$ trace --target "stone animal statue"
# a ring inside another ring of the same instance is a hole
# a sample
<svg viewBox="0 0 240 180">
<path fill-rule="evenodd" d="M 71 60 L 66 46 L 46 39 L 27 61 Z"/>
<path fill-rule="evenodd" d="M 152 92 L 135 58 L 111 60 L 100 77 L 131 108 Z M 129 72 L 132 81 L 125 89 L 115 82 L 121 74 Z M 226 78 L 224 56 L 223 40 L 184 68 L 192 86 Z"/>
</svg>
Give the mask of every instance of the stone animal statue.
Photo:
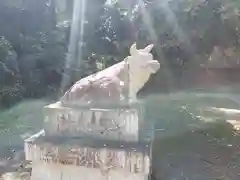
<svg viewBox="0 0 240 180">
<path fill-rule="evenodd" d="M 148 80 L 151 74 L 155 73 L 160 68 L 160 64 L 157 60 L 153 60 L 151 52 L 153 45 L 149 45 L 143 49 L 137 50 L 136 45 L 137 44 L 133 44 L 130 49 L 130 55 L 122 61 L 103 70 L 91 75 L 81 79 L 72 86 L 64 95 L 60 100 L 61 104 L 65 106 L 74 105 L 86 105 L 102 103 L 117 103 L 132 100 L 132 101 L 136 100 L 137 93 L 144 85 Z"/>
</svg>

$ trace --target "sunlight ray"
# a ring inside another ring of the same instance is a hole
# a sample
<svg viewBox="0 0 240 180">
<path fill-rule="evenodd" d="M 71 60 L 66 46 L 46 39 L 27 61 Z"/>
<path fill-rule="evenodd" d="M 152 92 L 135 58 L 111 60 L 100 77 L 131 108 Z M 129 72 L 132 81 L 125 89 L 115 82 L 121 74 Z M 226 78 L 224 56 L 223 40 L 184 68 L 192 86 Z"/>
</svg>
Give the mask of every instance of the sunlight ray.
<svg viewBox="0 0 240 180">
<path fill-rule="evenodd" d="M 178 22 L 177 18 L 175 14 L 171 9 L 168 4 L 168 2 L 164 2 L 160 4 L 159 5 L 159 6 L 164 12 L 167 22 L 173 27 L 173 31 L 174 33 L 177 37 L 179 41 L 179 42 L 186 43 L 187 43 L 188 47 L 190 45 L 190 41 L 188 37 L 183 31 L 183 30 L 180 26 Z"/>
<path fill-rule="evenodd" d="M 173 76 L 170 69 L 168 67 L 167 63 L 165 62 L 165 58 L 161 49 L 161 47 L 158 47 L 159 42 L 157 34 L 155 31 L 149 12 L 146 9 L 143 0 L 138 0 L 139 5 L 141 14 L 142 14 L 143 20 L 143 22 L 147 28 L 148 31 L 152 42 L 157 46 L 155 47 L 157 55 L 160 58 L 161 62 L 161 66 L 164 65 L 164 70 L 170 84 L 169 88 L 171 88 L 171 84 L 172 86 L 174 82 L 173 80 Z"/>
<path fill-rule="evenodd" d="M 83 38 L 84 31 L 85 11 L 86 1 L 84 0 L 74 0 L 74 8 L 72 18 L 71 29 L 70 36 L 70 40 L 68 48 L 68 53 L 66 58 L 65 67 L 61 84 L 61 90 L 60 88 L 61 93 L 66 89 L 70 82 L 72 72 L 77 69 L 73 69 L 73 67 L 77 67 L 79 69 L 81 65 L 82 50 Z"/>
</svg>

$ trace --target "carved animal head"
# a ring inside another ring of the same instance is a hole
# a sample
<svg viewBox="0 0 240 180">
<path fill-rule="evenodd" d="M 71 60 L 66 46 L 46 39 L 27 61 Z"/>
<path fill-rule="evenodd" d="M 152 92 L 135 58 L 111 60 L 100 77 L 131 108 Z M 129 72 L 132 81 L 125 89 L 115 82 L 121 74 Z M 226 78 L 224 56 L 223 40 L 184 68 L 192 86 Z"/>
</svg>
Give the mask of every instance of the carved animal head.
<svg viewBox="0 0 240 180">
<path fill-rule="evenodd" d="M 157 60 L 153 60 L 153 55 L 150 53 L 154 45 L 153 44 L 149 45 L 143 49 L 137 50 L 136 45 L 137 44 L 133 44 L 130 49 L 130 54 L 132 55 L 127 58 L 127 62 L 129 65 L 129 73 L 130 77 L 129 86 L 129 94 L 131 99 L 135 99 L 136 97 L 137 92 L 141 89 L 148 80 L 150 78 L 151 74 L 156 73 L 156 71 L 160 68 L 160 64 Z"/>
<path fill-rule="evenodd" d="M 136 43 L 132 45 L 130 49 L 130 56 L 128 61 L 130 65 L 130 68 L 134 71 L 138 71 L 141 69 L 148 70 L 151 74 L 154 73 L 160 68 L 160 64 L 157 60 L 153 60 L 153 56 L 151 53 L 151 51 L 154 46 L 153 44 L 148 45 L 148 46 L 143 49 L 137 50 L 136 45 Z"/>
</svg>

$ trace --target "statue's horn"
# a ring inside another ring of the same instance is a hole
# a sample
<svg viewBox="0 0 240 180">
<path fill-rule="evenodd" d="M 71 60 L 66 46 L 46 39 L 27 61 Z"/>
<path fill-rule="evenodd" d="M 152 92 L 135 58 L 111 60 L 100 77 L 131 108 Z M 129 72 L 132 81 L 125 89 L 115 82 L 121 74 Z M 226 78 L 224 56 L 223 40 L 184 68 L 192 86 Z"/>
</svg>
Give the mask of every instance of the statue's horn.
<svg viewBox="0 0 240 180">
<path fill-rule="evenodd" d="M 146 47 L 144 49 L 145 52 L 150 53 L 152 49 L 154 46 L 154 44 L 151 44 Z"/>
<path fill-rule="evenodd" d="M 133 55 L 137 53 L 136 43 L 134 43 L 130 48 L 130 54 Z"/>
</svg>

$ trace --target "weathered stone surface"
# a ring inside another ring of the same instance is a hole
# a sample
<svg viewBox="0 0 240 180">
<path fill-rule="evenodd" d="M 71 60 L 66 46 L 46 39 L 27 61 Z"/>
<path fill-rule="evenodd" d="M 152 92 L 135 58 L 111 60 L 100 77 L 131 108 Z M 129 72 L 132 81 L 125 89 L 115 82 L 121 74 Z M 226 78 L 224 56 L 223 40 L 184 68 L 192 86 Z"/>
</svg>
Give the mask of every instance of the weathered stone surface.
<svg viewBox="0 0 240 180">
<path fill-rule="evenodd" d="M 82 139 L 61 139 L 56 140 L 52 139 L 50 140 L 45 137 L 42 132 L 33 138 L 32 137 L 25 141 L 25 147 L 26 159 L 32 161 L 36 164 L 42 163 L 54 165 L 55 164 L 59 166 L 61 165 L 63 166 L 67 165 L 83 167 L 93 169 L 99 169 L 102 173 L 107 172 L 111 170 L 120 170 L 125 172 L 138 174 L 138 173 L 147 175 L 149 173 L 150 165 L 150 158 L 151 151 L 149 143 L 123 143 L 110 142 L 104 144 L 105 141 L 98 141 Z"/>
<path fill-rule="evenodd" d="M 52 164 L 40 163 L 41 162 L 33 164 L 33 168 L 31 180 L 84 180 L 146 180 L 148 179 L 148 175 L 140 173 L 136 174 L 134 173 L 130 173 L 123 170 L 111 170 L 105 173 L 102 172 L 98 169 L 94 169 L 77 166 L 63 165 Z"/>
<path fill-rule="evenodd" d="M 75 85 L 68 91 L 73 93 L 66 94 L 62 100 L 62 102 L 68 103 L 65 102 L 74 102 L 71 104 L 86 104 L 84 105 L 93 104 L 104 104 L 117 103 L 121 101 L 126 101 L 127 99 L 127 92 L 126 88 L 123 84 L 119 78 L 115 77 L 109 78 L 111 77 L 103 77 L 99 78 L 97 77 L 93 77 L 90 79 L 85 81 L 81 81 L 75 84 Z"/>
<path fill-rule="evenodd" d="M 70 137 L 89 136 L 104 139 L 132 141 L 139 141 L 139 134 L 140 126 L 142 122 L 143 114 L 141 107 L 123 108 L 104 108 L 100 109 L 94 108 L 70 108 L 62 107 L 60 103 L 56 103 L 45 107 L 44 110 L 44 114 L 45 118 L 44 125 L 45 132 L 47 136 L 63 136 Z"/>
</svg>

